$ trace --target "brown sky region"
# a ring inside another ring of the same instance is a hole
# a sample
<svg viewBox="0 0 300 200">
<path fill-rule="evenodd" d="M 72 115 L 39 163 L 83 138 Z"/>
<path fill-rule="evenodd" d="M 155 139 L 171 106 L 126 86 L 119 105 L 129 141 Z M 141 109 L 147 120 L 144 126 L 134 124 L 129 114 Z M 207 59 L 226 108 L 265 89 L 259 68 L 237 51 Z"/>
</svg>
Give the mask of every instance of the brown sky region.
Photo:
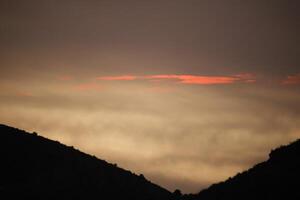
<svg viewBox="0 0 300 200">
<path fill-rule="evenodd" d="M 267 158 L 269 151 L 276 146 L 287 143 L 300 137 L 300 94 L 299 25 L 298 2 L 290 0 L 275 1 L 199 0 L 122 1 L 110 0 L 95 1 L 63 0 L 58 1 L 30 0 L 26 1 L 4 0 L 0 4 L 0 122 L 30 131 L 35 131 L 47 137 L 75 147 L 137 173 L 142 173 L 152 181 L 172 190 L 178 188 L 185 192 L 196 192 L 212 183 L 223 180 L 240 172 Z"/>
</svg>

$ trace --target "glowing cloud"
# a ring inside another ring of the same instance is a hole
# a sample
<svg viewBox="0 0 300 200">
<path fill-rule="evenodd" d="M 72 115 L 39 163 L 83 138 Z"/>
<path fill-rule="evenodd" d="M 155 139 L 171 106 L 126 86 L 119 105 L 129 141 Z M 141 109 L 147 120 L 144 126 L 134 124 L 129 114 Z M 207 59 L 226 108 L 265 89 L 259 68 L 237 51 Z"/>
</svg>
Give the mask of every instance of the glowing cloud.
<svg viewBox="0 0 300 200">
<path fill-rule="evenodd" d="M 300 72 L 299 74 L 287 76 L 288 77 L 281 82 L 281 83 L 285 85 L 291 85 L 300 84 Z"/>
<path fill-rule="evenodd" d="M 248 73 L 245 73 L 241 74 L 233 75 L 238 78 L 240 79 L 238 80 L 249 83 L 253 83 L 256 82 L 256 78 L 254 74 Z"/>
<path fill-rule="evenodd" d="M 172 79 L 179 80 L 180 83 L 187 84 L 200 84 L 204 85 L 215 84 L 229 84 L 234 82 L 239 78 L 233 77 L 228 77 L 210 76 L 212 77 L 207 76 L 203 76 L 185 75 L 156 75 L 154 76 L 150 76 L 149 79 Z"/>
<path fill-rule="evenodd" d="M 128 75 L 124 75 L 120 76 L 104 76 L 98 77 L 95 79 L 100 80 L 127 80 L 125 81 L 134 80 L 138 78 L 136 76 Z"/>
<path fill-rule="evenodd" d="M 144 78 L 153 80 L 166 79 L 173 79 L 177 80 L 181 83 L 186 84 L 198 84 L 203 85 L 222 84 L 231 84 L 237 82 L 247 82 L 247 83 L 256 81 L 254 75 L 250 74 L 238 74 L 240 75 L 228 76 L 206 76 L 186 75 L 159 75 L 147 76 Z"/>
<path fill-rule="evenodd" d="M 187 75 L 165 74 L 164 74 L 145 76 L 133 76 L 129 75 L 119 76 L 114 76 L 98 77 L 95 79 L 100 80 L 110 80 L 108 81 L 117 80 L 137 80 L 135 79 L 145 80 L 156 81 L 168 79 L 169 80 L 176 80 L 180 83 L 185 84 L 196 84 L 203 85 L 224 84 L 230 84 L 238 82 L 251 83 L 256 81 L 254 74 L 246 73 L 245 74 L 241 74 L 230 76 L 209 76 Z"/>
</svg>

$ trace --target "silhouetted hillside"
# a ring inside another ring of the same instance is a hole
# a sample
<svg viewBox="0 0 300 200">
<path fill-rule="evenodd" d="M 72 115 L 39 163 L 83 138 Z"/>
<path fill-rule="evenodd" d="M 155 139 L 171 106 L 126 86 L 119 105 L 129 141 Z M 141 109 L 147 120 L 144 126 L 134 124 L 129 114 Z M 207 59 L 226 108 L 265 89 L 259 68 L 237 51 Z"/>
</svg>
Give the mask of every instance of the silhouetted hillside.
<svg viewBox="0 0 300 200">
<path fill-rule="evenodd" d="M 3 125 L 0 125 L 0 151 L 1 155 L 0 168 L 0 199 L 12 199 L 18 197 L 18 199 L 88 199 L 119 200 L 157 200 L 172 199 L 172 193 L 146 180 L 143 175 L 138 176 L 130 172 L 108 163 L 93 156 L 88 155 L 77 150 L 54 141 L 30 133 Z"/>
<path fill-rule="evenodd" d="M 259 199 L 270 200 L 300 199 L 300 140 L 289 145 L 281 147 L 271 152 L 268 160 L 255 166 L 247 171 L 240 173 L 234 177 L 220 183 L 215 184 L 195 195 L 181 195 L 179 189 L 172 193 L 146 180 L 143 175 L 138 176 L 105 161 L 89 155 L 55 141 L 50 140 L 37 135 L 36 133 L 28 133 L 24 131 L 3 125 L 0 125 L 0 151 L 1 155 L 0 170 L 0 199 L 64 199 L 92 199 L 115 200 L 168 200 L 172 199 L 193 200 L 255 200 Z"/>
<path fill-rule="evenodd" d="M 247 171 L 240 173 L 234 177 L 220 183 L 215 184 L 195 195 L 185 195 L 185 200 L 251 200 L 273 200 L 300 199 L 300 140 L 299 140 L 287 146 L 283 146 L 271 152 L 268 160 L 255 166 Z"/>
</svg>

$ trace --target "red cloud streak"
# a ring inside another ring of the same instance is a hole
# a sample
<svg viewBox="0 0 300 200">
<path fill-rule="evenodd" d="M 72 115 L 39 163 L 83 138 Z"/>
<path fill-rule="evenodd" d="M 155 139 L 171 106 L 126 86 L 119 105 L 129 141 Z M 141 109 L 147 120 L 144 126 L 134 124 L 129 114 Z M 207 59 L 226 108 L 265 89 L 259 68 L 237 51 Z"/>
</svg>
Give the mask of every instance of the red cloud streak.
<svg viewBox="0 0 300 200">
<path fill-rule="evenodd" d="M 130 75 L 118 76 L 113 76 L 97 77 L 97 80 L 129 80 L 144 79 L 153 81 L 157 81 L 166 79 L 171 80 L 176 80 L 180 83 L 185 84 L 196 84 L 203 85 L 224 84 L 230 84 L 238 82 L 251 83 L 256 81 L 255 77 L 253 74 L 245 73 L 246 74 L 241 74 L 230 76 L 205 76 L 189 75 L 185 75 L 163 74 L 158 75 L 142 76 L 134 76 Z"/>
<path fill-rule="evenodd" d="M 120 76 L 108 76 L 98 77 L 95 79 L 100 80 L 129 80 L 127 81 L 131 80 L 134 80 L 138 77 L 130 75 L 129 75 L 124 75 Z"/>
<path fill-rule="evenodd" d="M 144 78 L 153 80 L 166 79 L 174 79 L 179 81 L 180 83 L 185 84 L 198 84 L 203 85 L 222 84 L 231 84 L 237 82 L 248 82 L 246 83 L 254 82 L 256 81 L 254 75 L 250 74 L 238 74 L 240 75 L 228 76 L 206 76 L 186 75 L 159 75 L 147 76 Z"/>
<path fill-rule="evenodd" d="M 186 84 L 200 84 L 204 85 L 217 84 L 229 84 L 234 82 L 239 79 L 235 77 L 230 77 L 212 76 L 203 76 L 185 75 L 156 75 L 147 77 L 149 79 L 173 79 L 177 80 L 181 83 Z"/>
<path fill-rule="evenodd" d="M 285 85 L 291 85 L 300 84 L 300 72 L 299 74 L 287 76 L 288 77 L 281 82 L 281 83 Z"/>
</svg>

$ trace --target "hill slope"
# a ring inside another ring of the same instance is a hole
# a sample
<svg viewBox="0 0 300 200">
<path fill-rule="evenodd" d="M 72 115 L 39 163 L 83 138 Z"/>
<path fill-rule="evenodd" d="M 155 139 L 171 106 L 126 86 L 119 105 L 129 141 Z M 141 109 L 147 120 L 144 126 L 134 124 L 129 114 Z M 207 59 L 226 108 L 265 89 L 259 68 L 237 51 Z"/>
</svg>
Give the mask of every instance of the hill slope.
<svg viewBox="0 0 300 200">
<path fill-rule="evenodd" d="M 286 146 L 283 146 L 271 152 L 268 160 L 257 165 L 247 171 L 240 173 L 234 177 L 220 183 L 215 184 L 195 195 L 185 195 L 184 199 L 193 200 L 219 200 L 223 199 L 228 200 L 268 200 L 275 200 L 279 199 L 283 200 L 290 199 L 300 199 L 300 139 Z"/>
<path fill-rule="evenodd" d="M 193 200 L 218 200 L 222 199 L 239 200 L 261 199 L 265 200 L 290 199 L 300 199 L 300 140 L 272 151 L 269 155 L 269 159 L 238 175 L 223 182 L 213 185 L 197 194 L 191 195 L 183 195 L 181 199 L 178 191 L 173 194 L 157 185 L 154 184 L 145 179 L 142 175 L 138 176 L 130 172 L 108 163 L 93 156 L 88 155 L 77 150 L 54 141 L 17 129 L 0 124 L 0 153 L 1 157 L 0 168 L 0 199 L 28 198 L 33 199 L 91 199 L 120 200 L 168 200 L 172 199 Z"/>
<path fill-rule="evenodd" d="M 88 155 L 77 150 L 54 141 L 10 127 L 4 125 L 0 125 L 0 152 L 1 156 L 0 173 L 0 198 L 6 196 L 5 200 L 17 197 L 36 199 L 97 199 L 116 200 L 167 200 L 172 198 L 172 194 L 168 191 L 146 180 L 142 175 L 138 176 L 130 172 L 117 167 L 93 156 Z"/>
</svg>

